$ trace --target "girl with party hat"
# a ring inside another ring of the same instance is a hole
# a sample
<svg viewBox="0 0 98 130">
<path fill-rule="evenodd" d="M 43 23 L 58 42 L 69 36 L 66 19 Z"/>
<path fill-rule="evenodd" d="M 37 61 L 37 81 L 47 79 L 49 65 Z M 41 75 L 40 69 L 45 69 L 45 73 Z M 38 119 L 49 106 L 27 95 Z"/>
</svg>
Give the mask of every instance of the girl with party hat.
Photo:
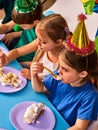
<svg viewBox="0 0 98 130">
<path fill-rule="evenodd" d="M 90 81 L 90 78 L 95 75 L 93 74 L 95 73 L 98 66 L 98 59 L 97 54 L 94 48 L 95 47 L 95 43 L 89 39 L 85 25 L 84 20 L 86 17 L 82 14 L 78 16 L 78 18 L 79 22 L 72 36 L 68 37 L 68 38 L 65 42 L 65 49 L 60 53 L 59 58 L 59 64 L 60 66 L 59 71 L 54 72 L 62 78 L 59 80 L 54 79 L 52 75 L 48 75 L 42 82 L 38 77 L 38 73 L 42 72 L 43 68 L 43 64 L 39 65 L 38 67 L 33 63 L 32 62 L 31 68 L 32 88 L 37 92 L 44 92 L 49 91 L 49 99 L 57 109 L 70 126 L 71 127 L 66 130 L 86 130 L 90 126 L 89 125 L 93 120 L 97 120 L 98 112 L 98 92 L 95 87 Z"/>
</svg>

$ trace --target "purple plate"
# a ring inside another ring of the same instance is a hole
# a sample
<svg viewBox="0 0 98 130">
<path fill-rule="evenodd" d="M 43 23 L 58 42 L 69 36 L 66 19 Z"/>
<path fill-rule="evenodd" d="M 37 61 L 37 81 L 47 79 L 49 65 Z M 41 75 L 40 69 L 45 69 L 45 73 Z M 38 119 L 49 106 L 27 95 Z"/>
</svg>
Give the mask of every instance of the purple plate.
<svg viewBox="0 0 98 130">
<path fill-rule="evenodd" d="M 8 50 L 0 46 L 0 50 L 1 49 L 3 53 L 7 54 L 8 52 Z"/>
<path fill-rule="evenodd" d="M 0 34 L 0 40 L 2 40 L 5 35 L 6 34 Z"/>
<path fill-rule="evenodd" d="M 42 115 L 38 118 L 36 123 L 28 124 L 25 123 L 23 119 L 24 114 L 28 106 L 29 106 L 33 103 L 35 102 L 33 101 L 25 101 L 27 102 L 23 102 L 18 104 L 13 107 L 10 113 L 10 120 L 12 124 L 15 128 L 15 129 L 20 130 L 53 130 L 53 129 L 55 125 L 55 118 L 54 114 L 49 107 L 45 106 L 45 110 Z M 37 123 L 38 122 L 40 123 Z"/>
<path fill-rule="evenodd" d="M 10 72 L 15 73 L 19 78 L 20 80 L 21 78 L 22 82 L 20 86 L 18 87 L 20 88 L 15 88 L 12 86 L 11 86 L 5 85 L 7 86 L 2 85 L 1 81 L 0 84 L 0 92 L 5 93 L 11 93 L 19 91 L 25 87 L 27 82 L 27 81 L 24 77 L 20 76 L 20 74 L 19 70 L 16 69 L 11 67 L 3 67 L 3 70 L 6 74 Z"/>
</svg>

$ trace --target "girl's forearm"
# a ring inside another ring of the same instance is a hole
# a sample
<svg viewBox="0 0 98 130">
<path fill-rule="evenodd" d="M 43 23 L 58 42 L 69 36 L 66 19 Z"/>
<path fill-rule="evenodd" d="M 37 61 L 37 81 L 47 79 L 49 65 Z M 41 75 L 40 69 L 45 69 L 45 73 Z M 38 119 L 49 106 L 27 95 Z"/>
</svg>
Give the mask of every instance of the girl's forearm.
<svg viewBox="0 0 98 130">
<path fill-rule="evenodd" d="M 7 55 L 8 59 L 8 63 L 9 62 L 23 55 L 28 54 L 37 50 L 37 47 L 36 40 L 35 40 L 30 43 L 28 43 L 28 44 L 18 48 L 14 49 L 10 51 L 9 52 Z"/>
<path fill-rule="evenodd" d="M 33 77 L 31 73 L 31 78 L 32 88 L 37 92 L 44 92 L 45 90 L 44 86 L 42 82 L 39 78 L 38 75 L 37 75 Z"/>
<path fill-rule="evenodd" d="M 19 58 L 19 55 L 17 51 L 17 49 L 14 49 L 10 51 L 9 52 L 7 55 L 8 59 L 8 63 L 17 58 L 18 56 Z"/>
<path fill-rule="evenodd" d="M 5 24 L 0 24 L 0 34 L 3 34 L 8 32 L 12 30 L 15 24 L 12 20 L 11 21 Z"/>
</svg>

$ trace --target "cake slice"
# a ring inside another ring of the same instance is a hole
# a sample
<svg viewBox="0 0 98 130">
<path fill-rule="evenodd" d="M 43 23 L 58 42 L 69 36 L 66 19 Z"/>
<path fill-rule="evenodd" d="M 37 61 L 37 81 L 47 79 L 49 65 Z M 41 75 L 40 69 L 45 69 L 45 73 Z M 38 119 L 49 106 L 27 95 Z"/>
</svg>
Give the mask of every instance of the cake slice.
<svg viewBox="0 0 98 130">
<path fill-rule="evenodd" d="M 25 123 L 30 124 L 31 123 L 35 123 L 39 116 L 43 113 L 45 109 L 44 108 L 44 104 L 42 103 L 34 103 L 28 107 L 27 108 L 24 114 L 24 119 Z"/>
<path fill-rule="evenodd" d="M 2 78 L 1 76 L 0 80 L 2 84 L 2 85 L 7 86 L 5 85 L 10 85 L 14 87 L 15 88 L 17 88 L 21 85 L 22 81 L 22 80 L 18 78 L 18 76 L 14 73 L 10 72 L 6 74 L 2 74 Z"/>
</svg>

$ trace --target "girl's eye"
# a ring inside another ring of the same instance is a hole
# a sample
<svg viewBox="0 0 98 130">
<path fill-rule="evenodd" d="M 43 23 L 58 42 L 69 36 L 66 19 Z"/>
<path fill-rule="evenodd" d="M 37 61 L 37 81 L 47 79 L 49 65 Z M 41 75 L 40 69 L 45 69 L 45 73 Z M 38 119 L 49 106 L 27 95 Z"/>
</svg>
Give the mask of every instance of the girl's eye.
<svg viewBox="0 0 98 130">
<path fill-rule="evenodd" d="M 64 68 L 65 73 L 66 72 L 69 72 L 69 70 Z"/>
<path fill-rule="evenodd" d="M 41 42 L 42 44 L 46 44 L 46 42 Z"/>
<path fill-rule="evenodd" d="M 37 38 L 40 43 L 45 44 L 47 43 L 43 41 L 42 40 Z"/>
<path fill-rule="evenodd" d="M 64 68 L 65 67 L 60 67 L 60 69 L 66 72 L 68 72 L 68 69 Z"/>
</svg>

